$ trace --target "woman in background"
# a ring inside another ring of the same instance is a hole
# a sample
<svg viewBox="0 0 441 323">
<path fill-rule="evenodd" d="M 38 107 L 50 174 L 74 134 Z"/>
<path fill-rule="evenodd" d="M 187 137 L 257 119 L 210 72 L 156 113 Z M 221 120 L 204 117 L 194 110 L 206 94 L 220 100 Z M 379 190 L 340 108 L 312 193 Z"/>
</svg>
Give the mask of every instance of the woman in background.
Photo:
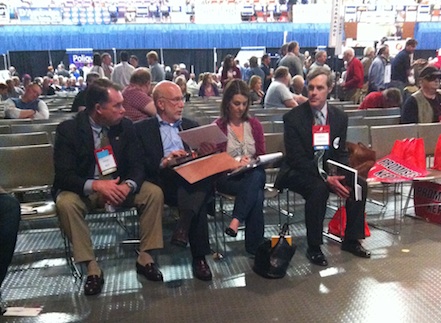
<svg viewBox="0 0 441 323">
<path fill-rule="evenodd" d="M 101 59 L 101 55 L 98 53 L 94 53 L 93 56 L 93 65 L 91 69 L 90 68 L 90 72 L 94 72 L 98 74 L 100 78 L 104 78 L 105 76 L 104 70 L 101 65 L 102 63 Z"/>
<path fill-rule="evenodd" d="M 213 82 L 211 73 L 205 73 L 203 76 L 201 85 L 199 89 L 199 96 L 202 97 L 206 97 L 219 96 L 219 91 L 217 87 Z"/>
<path fill-rule="evenodd" d="M 228 82 L 234 79 L 242 79 L 241 71 L 240 70 L 236 65 L 234 59 L 232 55 L 228 54 L 225 58 L 222 67 L 221 80 L 222 88 L 225 88 Z"/>
<path fill-rule="evenodd" d="M 261 90 L 262 86 L 262 80 L 259 76 L 255 75 L 253 75 L 250 79 L 249 83 L 250 85 L 250 95 L 251 105 L 259 104 L 263 104 L 263 101 L 265 93 Z"/>
</svg>

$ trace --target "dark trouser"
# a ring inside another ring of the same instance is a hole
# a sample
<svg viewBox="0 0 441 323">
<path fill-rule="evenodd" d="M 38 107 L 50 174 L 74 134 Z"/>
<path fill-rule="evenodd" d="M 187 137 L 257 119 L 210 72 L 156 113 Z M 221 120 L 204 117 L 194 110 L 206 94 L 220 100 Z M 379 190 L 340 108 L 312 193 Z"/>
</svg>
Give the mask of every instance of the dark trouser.
<svg viewBox="0 0 441 323">
<path fill-rule="evenodd" d="M 191 251 L 193 258 L 202 257 L 210 253 L 210 249 L 208 233 L 207 208 L 207 204 L 213 196 L 213 188 L 212 179 L 210 178 L 191 184 L 170 169 L 161 174 L 161 186 L 163 190 L 166 204 L 178 207 L 180 218 L 179 224 L 187 227 L 189 234 L 189 242 Z"/>
<path fill-rule="evenodd" d="M 265 170 L 259 167 L 236 176 L 225 176 L 218 180 L 217 189 L 223 193 L 235 196 L 235 200 L 233 212 L 233 217 L 245 223 L 245 246 L 247 251 L 251 253 L 255 253 L 259 244 L 262 242 L 264 234 L 264 218 L 263 213 L 264 187 L 266 179 Z"/>
<path fill-rule="evenodd" d="M 302 195 L 306 202 L 305 207 L 305 221 L 307 232 L 307 241 L 309 246 L 317 246 L 323 243 L 322 235 L 324 218 L 326 213 L 327 203 L 329 196 L 329 188 L 325 182 L 319 177 L 305 176 L 297 176 L 290 182 L 289 189 Z M 347 222 L 346 226 L 345 235 L 345 240 L 356 240 L 365 238 L 364 231 L 364 214 L 367 191 L 367 186 L 365 181 L 359 178 L 359 183 L 362 187 L 362 201 L 355 201 L 352 195 L 346 201 Z"/>
<path fill-rule="evenodd" d="M 13 255 L 16 243 L 19 226 L 21 212 L 20 211 L 20 203 L 14 198 L 7 194 L 0 194 L 0 287 L 6 275 L 8 267 L 11 262 Z"/>
</svg>

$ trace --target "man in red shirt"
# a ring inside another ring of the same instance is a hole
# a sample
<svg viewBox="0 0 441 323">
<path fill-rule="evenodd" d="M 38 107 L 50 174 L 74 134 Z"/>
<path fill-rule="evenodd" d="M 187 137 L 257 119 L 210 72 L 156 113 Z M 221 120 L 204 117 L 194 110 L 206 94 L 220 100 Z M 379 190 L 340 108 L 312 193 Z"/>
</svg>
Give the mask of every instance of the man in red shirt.
<svg viewBox="0 0 441 323">
<path fill-rule="evenodd" d="M 351 48 L 347 48 L 343 54 L 343 59 L 347 64 L 347 68 L 345 81 L 341 85 L 343 99 L 346 101 L 352 101 L 357 102 L 358 100 L 359 93 L 363 86 L 364 79 L 364 75 L 363 66 L 359 59 L 356 58 L 354 50 Z"/>
<path fill-rule="evenodd" d="M 124 99 L 123 105 L 126 112 L 125 116 L 134 122 L 148 118 L 156 115 L 156 109 L 152 98 L 150 97 L 151 77 L 150 71 L 144 67 L 138 68 L 132 73 L 129 84 L 122 92 Z"/>
<path fill-rule="evenodd" d="M 366 96 L 358 109 L 382 108 L 400 107 L 402 102 L 402 98 L 400 90 L 396 88 L 390 88 L 385 90 L 381 91 L 372 92 Z"/>
</svg>

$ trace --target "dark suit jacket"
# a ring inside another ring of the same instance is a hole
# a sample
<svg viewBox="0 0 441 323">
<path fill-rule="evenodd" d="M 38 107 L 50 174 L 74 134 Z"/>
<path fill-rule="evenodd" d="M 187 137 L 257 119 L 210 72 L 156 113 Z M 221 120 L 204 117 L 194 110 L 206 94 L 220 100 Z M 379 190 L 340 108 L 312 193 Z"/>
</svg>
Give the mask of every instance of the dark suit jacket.
<svg viewBox="0 0 441 323">
<path fill-rule="evenodd" d="M 54 154 L 55 176 L 53 188 L 53 194 L 60 190 L 65 190 L 74 192 L 82 196 L 85 182 L 89 179 L 93 179 L 96 164 L 94 152 L 94 142 L 92 130 L 89 121 L 89 115 L 84 111 L 77 114 L 76 118 L 62 122 L 57 128 L 54 149 Z M 140 152 L 139 145 L 133 124 L 129 119 L 124 118 L 119 124 L 110 128 L 108 134 L 109 138 L 117 165 L 117 171 L 111 175 L 113 178 L 120 177 L 121 181 L 128 179 L 135 181 L 139 190 L 144 180 L 144 174 L 143 167 L 140 161 Z"/>
<path fill-rule="evenodd" d="M 163 146 L 160 131 L 160 126 L 158 118 L 154 117 L 149 119 L 139 121 L 135 123 L 136 132 L 140 140 L 142 151 L 139 155 L 142 159 L 147 180 L 160 185 L 160 176 L 161 170 L 159 166 L 162 158 L 164 157 L 163 150 Z M 188 119 L 184 118 L 182 120 L 182 130 L 197 127 L 198 123 Z M 184 146 L 187 150 L 189 148 L 184 142 Z"/>
<path fill-rule="evenodd" d="M 293 109 L 284 115 L 284 140 L 286 151 L 286 155 L 276 181 L 276 186 L 280 188 L 289 187 L 289 182 L 295 179 L 296 176 L 319 176 L 317 166 L 314 160 L 314 152 L 312 140 L 312 126 L 314 123 L 314 117 L 308 101 Z M 327 122 L 330 126 L 330 146 L 324 156 L 324 165 L 326 171 L 326 159 L 332 159 L 347 165 L 348 163 L 348 156 L 346 148 L 346 139 L 348 119 L 344 113 L 336 108 L 328 105 L 328 113 Z"/>
</svg>

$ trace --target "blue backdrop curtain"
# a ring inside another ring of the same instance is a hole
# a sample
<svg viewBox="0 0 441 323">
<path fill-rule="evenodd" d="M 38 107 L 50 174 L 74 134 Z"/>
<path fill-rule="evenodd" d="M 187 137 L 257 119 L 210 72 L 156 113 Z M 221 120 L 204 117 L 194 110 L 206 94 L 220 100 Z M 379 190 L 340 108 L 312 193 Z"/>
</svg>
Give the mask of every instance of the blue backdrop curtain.
<svg viewBox="0 0 441 323">
<path fill-rule="evenodd" d="M 417 49 L 420 50 L 430 50 L 428 49 L 435 50 L 441 47 L 441 40 L 440 42 L 441 34 L 441 22 L 426 22 L 424 23 L 417 23 L 415 27 L 414 38 L 418 40 L 418 44 Z"/>
<path fill-rule="evenodd" d="M 329 24 L 300 24 L 296 25 L 291 23 L 245 23 L 243 24 L 219 25 L 176 24 L 122 25 L 48 26 L 1 26 L 0 47 L 0 54 L 9 51 L 29 51 L 62 50 L 69 48 L 93 48 L 98 50 L 107 48 L 132 49 L 158 48 L 173 49 L 239 48 L 245 46 L 264 46 L 272 48 L 279 48 L 283 43 L 284 32 L 287 32 L 287 40 L 297 40 L 302 47 L 315 47 L 319 45 L 328 45 Z"/>
</svg>

